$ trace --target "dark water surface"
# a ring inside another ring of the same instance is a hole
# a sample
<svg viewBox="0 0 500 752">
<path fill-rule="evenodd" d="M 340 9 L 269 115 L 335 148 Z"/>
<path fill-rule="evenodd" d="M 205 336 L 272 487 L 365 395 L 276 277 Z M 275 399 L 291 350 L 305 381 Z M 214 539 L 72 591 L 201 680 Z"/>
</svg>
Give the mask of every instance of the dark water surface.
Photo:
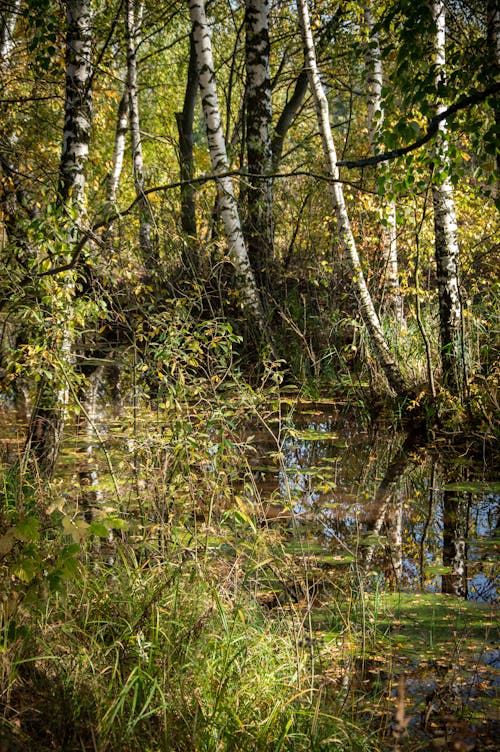
<svg viewBox="0 0 500 752">
<path fill-rule="evenodd" d="M 456 451 L 442 439 L 434 445 L 422 445 L 419 435 L 408 436 L 384 421 L 364 426 L 333 406 L 311 403 L 293 412 L 277 439 L 273 428 L 255 433 L 254 478 L 262 498 L 293 511 L 297 525 L 309 528 L 326 554 L 351 557 L 375 573 L 381 586 L 406 590 L 440 591 L 485 602 L 497 602 L 499 593 L 500 501 L 500 481 L 491 454 L 474 445 Z"/>
</svg>

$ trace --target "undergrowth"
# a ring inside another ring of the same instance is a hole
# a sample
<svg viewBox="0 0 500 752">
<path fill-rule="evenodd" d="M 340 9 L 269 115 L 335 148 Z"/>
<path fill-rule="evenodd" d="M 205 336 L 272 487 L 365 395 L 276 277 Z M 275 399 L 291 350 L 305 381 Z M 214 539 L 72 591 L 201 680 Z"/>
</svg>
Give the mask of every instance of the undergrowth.
<svg viewBox="0 0 500 752">
<path fill-rule="evenodd" d="M 364 734 L 330 698 L 327 708 L 315 682 L 303 627 L 282 612 L 270 613 L 252 597 L 250 582 L 237 576 L 228 562 L 198 559 L 190 549 L 171 550 L 169 560 L 138 562 L 132 548 L 120 544 L 114 564 L 80 560 L 77 574 L 55 591 L 41 586 L 25 597 L 13 618 L 4 618 L 2 644 L 2 749 L 15 750 L 170 750 L 360 750 L 367 747 Z"/>
<path fill-rule="evenodd" d="M 59 750 L 84 752 L 230 751 L 375 750 L 379 747 L 355 709 L 344 704 L 347 696 L 329 662 L 322 666 L 321 647 L 314 637 L 311 599 L 307 589 L 307 565 L 284 550 L 281 533 L 262 523 L 261 507 L 247 455 L 251 456 L 251 436 L 242 441 L 237 430 L 252 416 L 271 431 L 279 459 L 281 425 L 273 427 L 266 422 L 277 405 L 266 410 L 250 389 L 209 401 L 200 389 L 181 399 L 173 387 L 164 390 L 153 421 L 149 412 L 126 411 L 120 422 L 113 452 L 113 474 L 108 466 L 109 453 L 94 451 L 97 485 L 80 488 L 75 481 L 43 483 L 20 464 L 5 473 L 1 494 L 0 574 L 3 583 L 0 619 L 0 750 L 10 752 Z M 69 441 L 60 464 L 78 477 L 82 459 L 75 440 Z M 346 631 L 340 619 L 330 628 Z M 336 658 L 339 667 L 347 659 L 345 653 Z"/>
</svg>

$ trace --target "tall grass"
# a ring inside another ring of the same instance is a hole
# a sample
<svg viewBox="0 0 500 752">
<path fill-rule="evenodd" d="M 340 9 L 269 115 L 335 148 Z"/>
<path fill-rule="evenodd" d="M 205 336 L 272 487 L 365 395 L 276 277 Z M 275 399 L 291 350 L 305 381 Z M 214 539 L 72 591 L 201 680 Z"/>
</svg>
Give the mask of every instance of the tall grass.
<svg viewBox="0 0 500 752">
<path fill-rule="evenodd" d="M 80 563 L 78 575 L 68 585 L 65 592 L 41 593 L 38 601 L 24 605 L 22 615 L 18 613 L 16 630 L 5 629 L 2 647 L 2 742 L 5 749 L 69 750 L 197 750 L 209 752 L 220 750 L 354 750 L 368 748 L 363 734 L 330 698 L 327 708 L 313 679 L 307 649 L 298 623 L 281 612 L 272 614 L 258 604 L 246 587 L 236 588 L 227 562 L 200 560 L 180 550 L 170 552 L 170 560 L 138 564 L 133 551 L 121 543 L 118 557 L 112 568 L 98 563 Z"/>
<path fill-rule="evenodd" d="M 246 457 L 249 447 L 239 430 L 252 410 L 265 425 L 269 415 L 251 390 L 238 389 L 222 401 L 166 395 L 153 423 L 150 413 L 134 417 L 135 435 L 124 417 L 122 449 L 115 448 L 114 461 L 120 488 L 117 496 L 105 476 L 106 460 L 102 461 L 100 480 L 104 501 L 87 523 L 72 496 L 61 496 L 61 478 L 42 488 L 30 478 L 6 473 L 4 488 L 5 533 L 0 536 L 0 571 L 4 585 L 1 618 L 0 750 L 9 752 L 63 750 L 67 752 L 171 752 L 350 750 L 377 749 L 377 744 L 353 706 L 345 705 L 346 695 L 330 662 L 345 662 L 346 652 L 336 658 L 315 641 L 311 601 L 303 586 L 309 579 L 306 551 L 298 557 L 286 552 L 279 533 L 258 521 L 261 503 Z M 345 620 L 332 616 L 331 630 L 346 631 Z M 107 538 L 110 528 L 123 528 L 111 543 Z M 276 432 L 276 453 L 280 450 L 279 426 Z M 262 596 L 272 594 L 273 604 Z M 332 603 L 332 615 L 340 607 Z"/>
</svg>

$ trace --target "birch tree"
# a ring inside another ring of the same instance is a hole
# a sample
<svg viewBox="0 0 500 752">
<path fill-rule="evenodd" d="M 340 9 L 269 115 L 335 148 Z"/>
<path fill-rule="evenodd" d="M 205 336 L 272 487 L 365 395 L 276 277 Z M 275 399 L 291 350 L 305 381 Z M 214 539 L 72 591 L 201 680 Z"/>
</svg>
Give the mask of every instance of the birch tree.
<svg viewBox="0 0 500 752">
<path fill-rule="evenodd" d="M 218 205 L 226 236 L 229 256 L 235 268 L 239 281 L 243 305 L 247 310 L 261 334 L 265 339 L 267 329 L 260 296 L 250 263 L 245 243 L 232 180 L 228 174 L 229 166 L 217 93 L 210 31 L 207 20 L 203 0 L 188 0 L 188 6 L 193 27 L 193 36 L 197 60 L 200 92 L 209 148 L 212 170 L 217 179 Z"/>
<path fill-rule="evenodd" d="M 453 188 L 450 176 L 450 165 L 447 150 L 447 129 L 445 120 L 441 120 L 439 125 L 438 142 L 433 154 L 434 162 L 434 176 L 432 188 L 432 195 L 434 215 L 435 251 L 439 305 L 441 356 L 443 382 L 452 394 L 460 394 L 464 385 L 464 367 L 462 333 L 462 311 L 459 282 L 459 247 L 457 237 L 457 224 Z M 433 20 L 435 24 L 434 53 L 435 82 L 438 101 L 440 97 L 439 90 L 446 83 L 446 30 L 445 7 L 443 0 L 433 0 L 431 7 Z M 437 101 L 436 114 L 440 115 L 446 108 L 445 103 Z"/>
<path fill-rule="evenodd" d="M 126 89 L 122 95 L 118 106 L 114 145 L 113 154 L 112 167 L 109 178 L 107 200 L 111 207 L 115 204 L 124 161 L 126 140 L 128 130 L 129 102 L 128 92 Z"/>
<path fill-rule="evenodd" d="M 14 46 L 14 31 L 20 7 L 20 0 L 11 0 L 11 2 L 5 5 L 0 11 L 0 62 L 7 61 Z"/>
<path fill-rule="evenodd" d="M 367 73 L 368 105 L 368 129 L 372 149 L 375 153 L 380 150 L 380 133 L 385 117 L 382 101 L 383 71 L 380 46 L 378 34 L 375 30 L 375 22 L 373 12 L 372 2 L 368 0 L 365 6 L 365 22 L 369 36 L 368 42 L 365 53 L 365 62 Z M 382 209 L 384 217 L 384 223 L 381 241 L 383 256 L 383 281 L 384 307 L 393 312 L 394 316 L 399 323 L 404 322 L 403 302 L 400 289 L 398 268 L 396 207 L 395 200 L 383 202 Z"/>
<path fill-rule="evenodd" d="M 306 61 L 310 85 L 315 101 L 318 124 L 330 181 L 330 189 L 340 238 L 350 270 L 352 283 L 357 295 L 358 304 L 378 360 L 390 386 L 399 396 L 408 392 L 410 385 L 402 373 L 386 341 L 366 283 L 355 240 L 351 227 L 339 175 L 336 152 L 329 120 L 329 107 L 320 77 L 317 64 L 314 43 L 309 16 L 307 0 L 298 0 L 299 19 L 306 53 Z"/>
<path fill-rule="evenodd" d="M 91 126 L 92 22 L 91 0 L 66 0 L 66 71 L 64 127 L 59 172 L 58 201 L 63 218 L 68 211 L 71 221 L 66 229 L 68 249 L 77 241 L 79 225 L 84 213 L 85 167 L 88 158 Z M 72 335 L 69 321 L 74 290 L 74 283 L 71 272 L 65 276 L 63 292 L 65 301 L 59 311 L 60 325 L 54 332 L 52 345 L 59 372 L 53 380 L 43 379 L 39 387 L 36 406 L 33 411 L 29 428 L 26 449 L 36 460 L 40 473 L 48 477 L 52 476 L 58 455 L 69 401 L 68 374 L 72 366 Z"/>
<path fill-rule="evenodd" d="M 138 85 L 138 63 L 137 58 L 140 41 L 140 31 L 144 5 L 139 0 L 126 0 L 125 10 L 126 16 L 127 58 L 127 79 L 129 114 L 129 121 L 131 142 L 134 182 L 139 211 L 139 243 L 144 260 L 154 260 L 151 224 L 151 211 L 148 199 L 144 191 L 145 187 L 144 165 L 140 124 Z"/>
<path fill-rule="evenodd" d="M 271 173 L 272 169 L 271 126 L 272 114 L 270 67 L 269 16 L 269 0 L 246 0 L 245 26 L 246 30 L 245 49 L 246 83 L 245 95 L 246 119 L 246 139 L 248 176 L 246 237 L 248 246 L 248 255 L 258 283 L 261 287 L 268 286 L 270 272 L 273 259 L 273 197 Z"/>
</svg>

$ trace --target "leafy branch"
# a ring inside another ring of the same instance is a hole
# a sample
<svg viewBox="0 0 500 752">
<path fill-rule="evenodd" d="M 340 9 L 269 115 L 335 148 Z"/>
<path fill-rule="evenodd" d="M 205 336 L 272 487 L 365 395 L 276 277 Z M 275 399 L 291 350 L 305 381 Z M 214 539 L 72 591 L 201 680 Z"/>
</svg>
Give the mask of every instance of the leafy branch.
<svg viewBox="0 0 500 752">
<path fill-rule="evenodd" d="M 373 166 L 386 161 L 390 161 L 418 149 L 432 139 L 438 132 L 440 123 L 456 113 L 473 105 L 479 104 L 500 91 L 500 82 L 497 82 L 483 90 L 461 98 L 455 103 L 439 114 L 435 116 L 430 120 L 426 132 L 419 138 L 412 143 L 406 146 L 393 149 L 373 156 L 355 160 L 342 160 L 336 163 L 338 167 L 357 168 L 362 168 L 368 166 Z"/>
</svg>

